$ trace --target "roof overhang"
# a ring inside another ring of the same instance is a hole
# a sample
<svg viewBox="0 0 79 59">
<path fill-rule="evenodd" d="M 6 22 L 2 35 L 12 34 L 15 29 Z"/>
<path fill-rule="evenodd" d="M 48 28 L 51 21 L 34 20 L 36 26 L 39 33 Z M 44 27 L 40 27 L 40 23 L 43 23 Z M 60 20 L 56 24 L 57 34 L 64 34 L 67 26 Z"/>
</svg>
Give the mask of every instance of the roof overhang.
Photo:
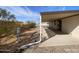
<svg viewBox="0 0 79 59">
<path fill-rule="evenodd" d="M 79 10 L 75 10 L 77 11 L 65 11 L 53 12 L 41 12 L 42 22 L 46 22 L 55 20 L 59 20 L 65 18 L 71 17 L 77 15 L 79 15 Z"/>
</svg>

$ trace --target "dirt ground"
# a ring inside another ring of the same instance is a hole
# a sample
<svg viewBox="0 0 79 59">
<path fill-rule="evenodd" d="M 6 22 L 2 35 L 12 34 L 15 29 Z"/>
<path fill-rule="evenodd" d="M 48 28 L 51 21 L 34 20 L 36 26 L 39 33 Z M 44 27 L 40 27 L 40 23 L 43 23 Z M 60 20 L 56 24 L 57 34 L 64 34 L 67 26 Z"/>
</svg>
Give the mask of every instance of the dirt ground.
<svg viewBox="0 0 79 59">
<path fill-rule="evenodd" d="M 30 43 L 32 41 L 33 34 L 37 32 L 37 29 L 33 28 L 29 30 L 26 30 L 25 32 L 20 33 L 20 37 L 19 38 L 21 39 L 17 41 L 16 38 L 15 39 L 9 39 L 7 40 L 6 38 L 3 40 L 1 42 L 3 43 L 3 45 L 0 45 L 0 51 L 6 51 L 6 50 L 9 50 L 10 51 L 11 50 L 11 52 L 16 50 L 16 49 L 19 49 L 23 45 Z M 36 35 L 35 35 L 36 36 Z M 12 43 L 11 43 L 12 42 Z M 5 43 L 5 44 L 4 44 Z"/>
</svg>

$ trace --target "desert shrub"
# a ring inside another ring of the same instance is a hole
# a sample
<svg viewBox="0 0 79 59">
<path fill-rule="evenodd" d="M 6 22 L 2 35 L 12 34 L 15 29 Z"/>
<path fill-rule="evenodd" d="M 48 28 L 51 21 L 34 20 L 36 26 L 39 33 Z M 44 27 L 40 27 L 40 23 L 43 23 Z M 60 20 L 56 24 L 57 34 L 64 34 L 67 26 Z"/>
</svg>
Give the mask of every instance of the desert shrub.
<svg viewBox="0 0 79 59">
<path fill-rule="evenodd" d="M 31 21 L 29 21 L 27 22 L 28 28 L 35 28 L 36 27 L 36 23 Z"/>
</svg>

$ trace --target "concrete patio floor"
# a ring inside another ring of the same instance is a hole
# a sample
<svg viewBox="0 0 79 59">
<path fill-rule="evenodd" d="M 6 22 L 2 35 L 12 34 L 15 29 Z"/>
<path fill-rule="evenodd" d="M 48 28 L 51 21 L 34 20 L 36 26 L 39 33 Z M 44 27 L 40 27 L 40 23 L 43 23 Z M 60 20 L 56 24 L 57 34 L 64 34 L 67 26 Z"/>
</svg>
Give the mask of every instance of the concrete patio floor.
<svg viewBox="0 0 79 59">
<path fill-rule="evenodd" d="M 54 46 L 58 46 L 71 45 L 79 45 L 79 39 L 75 38 L 70 35 L 66 35 L 68 34 L 64 35 L 56 35 L 50 38 L 44 42 L 39 45 L 39 47 L 47 47 Z"/>
<path fill-rule="evenodd" d="M 22 52 L 25 53 L 79 53 L 79 39 L 72 37 L 69 35 L 54 35 L 56 36 L 52 37 L 49 39 L 41 43 L 36 47 L 32 48 L 34 47 L 30 48 L 29 48 Z"/>
</svg>

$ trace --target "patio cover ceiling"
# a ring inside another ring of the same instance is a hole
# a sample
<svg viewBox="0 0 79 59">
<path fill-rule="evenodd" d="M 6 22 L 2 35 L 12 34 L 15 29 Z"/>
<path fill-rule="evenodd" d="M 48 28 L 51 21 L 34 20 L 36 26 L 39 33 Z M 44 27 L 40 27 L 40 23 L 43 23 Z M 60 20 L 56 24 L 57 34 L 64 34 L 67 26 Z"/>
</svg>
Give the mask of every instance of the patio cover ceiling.
<svg viewBox="0 0 79 59">
<path fill-rule="evenodd" d="M 46 22 L 56 20 L 58 20 L 70 17 L 74 16 L 79 15 L 79 10 L 75 10 L 77 11 L 64 11 L 52 12 L 41 12 L 42 22 Z"/>
</svg>

